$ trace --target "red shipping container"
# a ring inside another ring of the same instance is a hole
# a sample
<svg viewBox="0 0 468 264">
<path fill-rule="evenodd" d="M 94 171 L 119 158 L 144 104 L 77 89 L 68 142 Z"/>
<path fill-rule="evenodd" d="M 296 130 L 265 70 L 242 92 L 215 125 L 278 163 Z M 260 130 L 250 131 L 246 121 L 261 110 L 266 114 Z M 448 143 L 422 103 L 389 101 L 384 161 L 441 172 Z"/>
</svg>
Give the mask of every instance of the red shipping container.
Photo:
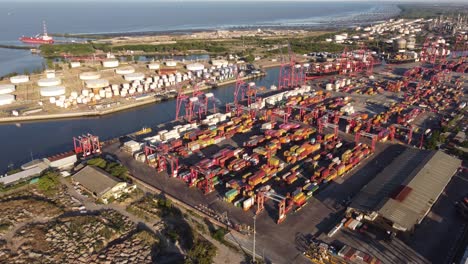
<svg viewBox="0 0 468 264">
<path fill-rule="evenodd" d="M 326 169 L 322 170 L 321 174 L 321 178 L 325 178 L 328 177 L 330 170 L 328 168 L 324 168 Z"/>
</svg>

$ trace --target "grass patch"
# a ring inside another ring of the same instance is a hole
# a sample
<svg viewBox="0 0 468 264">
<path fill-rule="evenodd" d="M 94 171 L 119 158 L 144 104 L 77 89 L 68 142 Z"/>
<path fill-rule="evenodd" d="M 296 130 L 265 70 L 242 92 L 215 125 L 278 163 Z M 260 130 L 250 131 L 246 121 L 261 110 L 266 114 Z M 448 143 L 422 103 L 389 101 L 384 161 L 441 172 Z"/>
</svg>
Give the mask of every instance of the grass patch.
<svg viewBox="0 0 468 264">
<path fill-rule="evenodd" d="M 4 223 L 0 223 L 0 232 L 4 232 L 9 230 L 12 225 L 11 223 L 7 222 L 2 222 Z"/>
<path fill-rule="evenodd" d="M 54 195 L 58 191 L 61 184 L 60 185 L 59 174 L 56 172 L 50 171 L 46 171 L 39 179 L 36 187 L 46 195 L 49 196 Z"/>
</svg>

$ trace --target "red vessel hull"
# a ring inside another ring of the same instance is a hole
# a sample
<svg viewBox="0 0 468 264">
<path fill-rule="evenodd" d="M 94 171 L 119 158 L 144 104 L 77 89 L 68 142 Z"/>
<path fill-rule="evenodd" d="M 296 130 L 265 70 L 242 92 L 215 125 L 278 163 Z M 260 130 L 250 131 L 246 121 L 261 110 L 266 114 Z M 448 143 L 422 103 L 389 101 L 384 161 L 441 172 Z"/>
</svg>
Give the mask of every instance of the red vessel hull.
<svg viewBox="0 0 468 264">
<path fill-rule="evenodd" d="M 26 37 L 20 37 L 22 38 L 18 39 L 24 43 L 33 44 L 53 44 L 54 42 L 54 40 L 46 40 L 38 38 Z"/>
</svg>

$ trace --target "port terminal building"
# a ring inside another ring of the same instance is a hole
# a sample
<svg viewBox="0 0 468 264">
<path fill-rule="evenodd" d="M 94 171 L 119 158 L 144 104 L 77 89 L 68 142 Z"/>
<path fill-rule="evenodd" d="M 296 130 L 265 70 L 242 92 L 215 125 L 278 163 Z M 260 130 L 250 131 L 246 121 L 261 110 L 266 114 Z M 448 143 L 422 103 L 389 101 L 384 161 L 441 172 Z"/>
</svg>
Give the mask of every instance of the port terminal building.
<svg viewBox="0 0 468 264">
<path fill-rule="evenodd" d="M 348 208 L 348 213 L 354 213 L 364 220 L 390 231 L 412 231 L 425 217 L 430 211 L 432 206 L 438 199 L 451 179 L 455 174 L 462 164 L 461 160 L 440 151 L 435 151 L 421 150 L 413 148 L 407 148 L 388 165 L 356 195 Z"/>
<path fill-rule="evenodd" d="M 82 169 L 72 176 L 73 182 L 77 183 L 87 191 L 93 195 L 97 199 L 101 199 L 104 203 L 108 203 L 112 199 L 116 199 L 125 193 L 128 193 L 134 190 L 136 187 L 135 185 L 131 185 L 126 182 L 120 181 L 119 179 L 100 169 L 92 166 L 87 166 Z"/>
</svg>

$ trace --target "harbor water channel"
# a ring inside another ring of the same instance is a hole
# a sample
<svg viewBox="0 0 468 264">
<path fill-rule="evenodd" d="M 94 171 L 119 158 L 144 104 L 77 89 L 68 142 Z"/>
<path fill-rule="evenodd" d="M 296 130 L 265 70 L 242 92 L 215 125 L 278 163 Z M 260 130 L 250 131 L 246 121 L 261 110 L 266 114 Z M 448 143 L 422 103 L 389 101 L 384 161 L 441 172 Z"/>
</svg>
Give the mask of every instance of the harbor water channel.
<svg viewBox="0 0 468 264">
<path fill-rule="evenodd" d="M 101 141 L 123 136 L 139 130 L 144 127 L 150 127 L 155 128 L 160 124 L 172 121 L 175 116 L 175 100 L 169 100 L 140 107 L 129 110 L 95 118 L 86 118 L 59 120 L 53 120 L 0 125 L 0 136 L 3 140 L 0 153 L 0 175 L 11 169 L 16 168 L 33 159 L 44 158 L 59 153 L 69 151 L 73 149 L 73 143 L 72 138 L 86 133 L 90 133 L 99 136 Z M 235 84 L 222 86 L 207 92 L 212 92 L 219 101 L 218 109 L 224 109 L 225 103 L 233 101 L 233 93 L 235 88 Z M 255 82 L 257 87 L 265 86 L 268 90 L 271 85 L 277 85 L 279 68 L 271 68 L 266 70 L 266 76 L 251 81 Z"/>
</svg>

